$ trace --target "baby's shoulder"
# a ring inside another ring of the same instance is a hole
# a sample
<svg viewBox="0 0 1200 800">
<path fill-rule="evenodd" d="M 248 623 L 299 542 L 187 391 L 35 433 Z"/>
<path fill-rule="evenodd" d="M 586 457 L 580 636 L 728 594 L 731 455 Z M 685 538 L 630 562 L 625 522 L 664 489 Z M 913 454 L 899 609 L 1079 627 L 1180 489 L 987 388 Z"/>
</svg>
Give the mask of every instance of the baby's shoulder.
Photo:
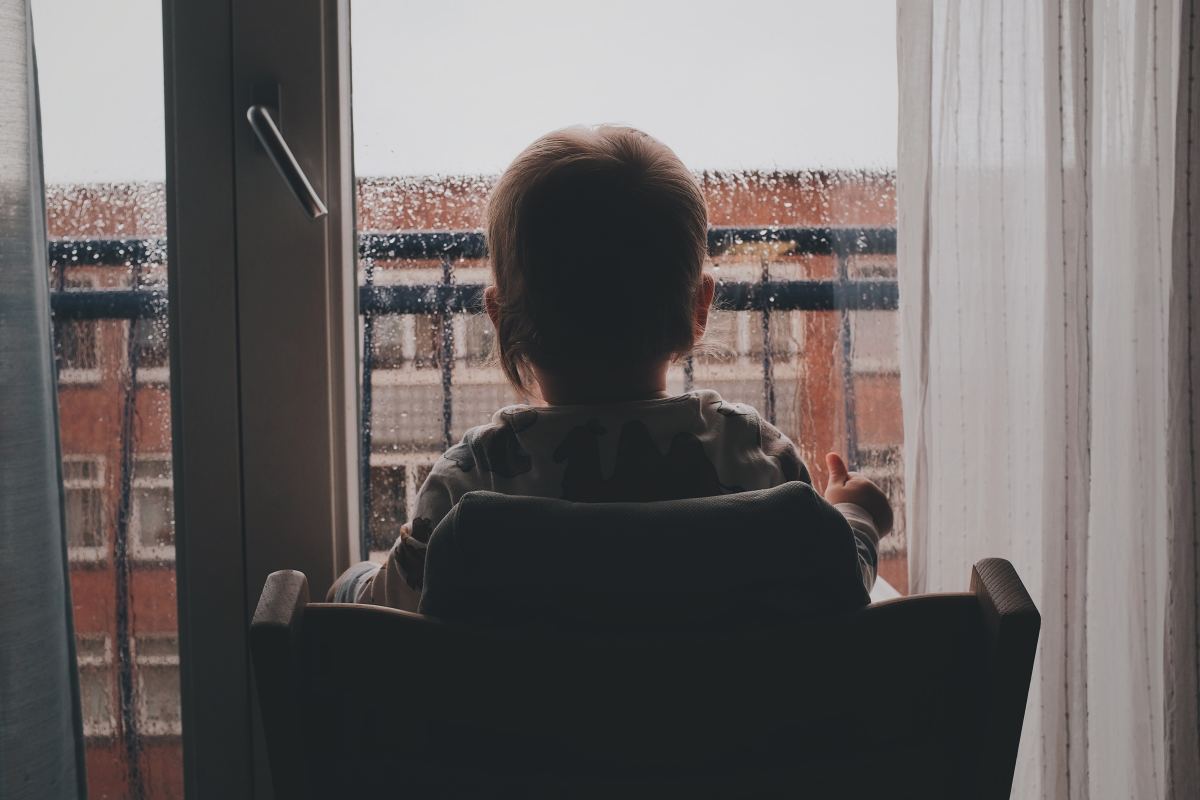
<svg viewBox="0 0 1200 800">
<path fill-rule="evenodd" d="M 704 412 L 708 426 L 720 432 L 718 437 L 724 450 L 737 454 L 737 459 L 753 461 L 764 458 L 778 466 L 784 479 L 811 482 L 809 474 L 800 457 L 799 450 L 787 436 L 749 404 L 726 401 L 715 392 L 701 392 Z"/>
<path fill-rule="evenodd" d="M 497 410 L 490 422 L 468 429 L 460 442 L 447 450 L 434 466 L 434 472 L 458 482 L 488 484 L 495 478 L 512 478 L 530 471 L 532 467 L 532 461 L 518 437 L 538 422 L 538 411 L 530 406 L 514 405 Z"/>
<path fill-rule="evenodd" d="M 761 416 L 753 406 L 743 403 L 727 401 L 714 390 L 698 390 L 695 394 L 700 404 L 702 414 L 709 424 L 727 427 L 741 428 L 757 430 L 762 420 Z"/>
</svg>

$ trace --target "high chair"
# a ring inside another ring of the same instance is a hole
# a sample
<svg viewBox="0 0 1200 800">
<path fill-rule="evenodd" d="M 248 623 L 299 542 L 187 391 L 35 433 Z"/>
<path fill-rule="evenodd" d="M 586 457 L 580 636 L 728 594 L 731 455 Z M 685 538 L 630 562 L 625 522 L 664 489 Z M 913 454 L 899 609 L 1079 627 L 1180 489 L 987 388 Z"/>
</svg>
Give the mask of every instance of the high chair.
<svg viewBox="0 0 1200 800">
<path fill-rule="evenodd" d="M 587 504 L 480 493 L 468 494 L 431 537 L 421 614 L 365 605 L 310 603 L 306 577 L 291 570 L 269 576 L 251 626 L 251 645 L 273 779 L 278 797 L 814 797 L 1004 798 L 1009 796 L 1041 617 L 1010 563 L 994 558 L 975 564 L 967 593 L 914 596 L 868 605 L 851 537 L 805 483 L 765 491 L 667 503 Z"/>
</svg>

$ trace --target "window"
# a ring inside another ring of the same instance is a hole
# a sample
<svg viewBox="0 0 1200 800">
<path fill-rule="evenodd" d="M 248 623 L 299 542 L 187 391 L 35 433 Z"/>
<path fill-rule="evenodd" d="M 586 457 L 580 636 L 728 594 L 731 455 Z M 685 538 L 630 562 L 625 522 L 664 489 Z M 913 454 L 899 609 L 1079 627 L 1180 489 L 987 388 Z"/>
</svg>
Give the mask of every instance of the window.
<svg viewBox="0 0 1200 800">
<path fill-rule="evenodd" d="M 71 320 L 56 323 L 55 329 L 56 359 L 60 380 L 73 383 L 96 382 L 100 378 L 98 340 L 96 323 L 91 321 Z"/>
<path fill-rule="evenodd" d="M 171 560 L 174 556 L 174 525 L 172 495 L 171 461 L 169 456 L 164 455 L 140 456 L 135 459 L 132 480 L 130 528 L 130 538 L 133 553 L 140 559 L 161 560 Z"/>
<path fill-rule="evenodd" d="M 488 280 L 479 230 L 487 190 L 506 161 L 535 135 L 572 121 L 628 120 L 662 136 L 698 171 L 723 241 L 713 246 L 713 273 L 723 280 L 724 309 L 713 316 L 713 339 L 727 339 L 728 357 L 703 356 L 679 364 L 669 377 L 674 391 L 708 384 L 734 399 L 755 404 L 803 446 L 811 463 L 828 447 L 855 447 L 859 456 L 897 444 L 886 421 L 895 399 L 894 375 L 846 383 L 842 315 L 861 312 L 784 291 L 778 298 L 751 291 L 762 281 L 819 283 L 818 290 L 850 280 L 894 281 L 886 237 L 840 256 L 830 252 L 828 231 L 852 227 L 884 232 L 894 227 L 887 126 L 895 117 L 890 22 L 828 4 L 740 5 L 737 13 L 789 30 L 854 30 L 853 35 L 804 40 L 718 34 L 731 12 L 720 4 L 649 4 L 631 29 L 620 12 L 586 21 L 599 27 L 585 40 L 553 31 L 580 25 L 577 14 L 539 14 L 549 29 L 528 37 L 533 3 L 478 4 L 466 15 L 433 0 L 400 4 L 354 0 L 354 79 L 358 242 L 385 301 L 367 308 L 373 340 L 359 390 L 368 418 L 362 542 L 368 552 L 388 545 L 407 516 L 434 459 L 467 428 L 516 398 L 491 361 L 491 329 L 471 291 Z M 70 279 L 55 287 L 62 437 L 67 453 L 97 453 L 96 469 L 65 467 L 74 597 L 98 616 L 97 628 L 116 631 L 115 619 L 143 621 L 174 602 L 170 405 L 165 385 L 170 369 L 163 304 L 165 236 L 159 4 L 140 0 L 114 8 L 52 0 L 34 0 L 42 84 L 48 223 L 55 264 L 72 263 Z M 170 630 L 108 644 L 118 654 L 132 646 L 138 656 L 109 670 L 112 686 L 137 686 L 138 713 L 111 732 L 135 745 L 112 750 L 120 759 L 137 752 L 138 734 L 165 736 L 179 728 Z M 162 761 L 178 764 L 178 742 L 122 763 L 116 786 L 90 776 L 93 796 L 179 796 L 174 778 L 133 786 Z M 79 564 L 91 547 L 99 558 L 125 535 L 134 560 L 127 576 L 115 563 Z M 64 291 L 129 292 L 118 305 L 62 303 Z M 397 51 L 396 30 L 437 29 L 451 34 L 452 59 L 445 36 L 416 37 Z M 876 83 L 830 80 L 830 64 L 845 71 L 858 63 Z M 422 125 L 397 124 L 396 108 L 427 108 Z M 269 329 L 246 305 L 238 322 Z M 130 346 L 137 355 L 135 385 L 125 376 Z M 780 85 L 805 102 L 780 102 Z M 389 238 L 397 244 L 395 254 L 372 244 Z M 613 46 L 626 55 L 613 70 Z M 191 259 L 216 271 L 217 260 Z M 127 530 L 116 523 L 128 508 Z M 452 337 L 453 359 L 442 356 Z"/>
<path fill-rule="evenodd" d="M 414 347 L 414 353 L 413 360 L 416 366 L 426 368 L 437 367 L 441 361 L 441 353 L 443 346 L 443 330 L 442 315 L 422 314 L 413 317 Z"/>
<path fill-rule="evenodd" d="M 493 354 L 495 331 L 490 319 L 484 314 L 459 315 L 462 323 L 462 336 L 456 335 L 456 343 L 469 364 L 477 366 L 489 364 Z"/>
<path fill-rule="evenodd" d="M 54 326 L 54 341 L 56 365 L 60 382 L 74 383 L 94 383 L 100 380 L 101 374 L 99 329 L 96 320 L 56 320 Z M 62 291 L 86 291 L 95 288 L 95 280 L 89 277 L 67 276 L 62 279 Z"/>
<path fill-rule="evenodd" d="M 94 383 L 100 380 L 100 349 L 98 323 L 92 320 L 55 321 L 54 338 L 56 365 L 60 381 L 74 383 Z M 63 289 L 67 291 L 87 290 L 94 287 L 94 281 L 84 278 L 70 277 L 63 280 Z"/>
<path fill-rule="evenodd" d="M 489 187 L 510 158 L 539 134 L 569 124 L 614 120 L 630 122 L 661 138 L 696 172 L 710 210 L 710 272 L 721 282 L 705 345 L 695 357 L 681 360 L 669 373 L 669 391 L 712 388 L 731 400 L 752 404 L 799 444 L 819 482 L 827 450 L 845 451 L 851 464 L 898 463 L 901 441 L 896 320 L 894 173 L 895 111 L 894 6 L 881 2 L 874 15 L 829 2 L 768 3 L 751 0 L 736 12 L 787 29 L 847 30 L 848 35 L 796 41 L 711 35 L 730 10 L 716 3 L 638 6 L 639 26 L 630 29 L 620 13 L 583 22 L 570 12 L 550 15 L 533 0 L 475 6 L 472 15 L 456 15 L 438 2 L 395 3 L 355 0 L 352 36 L 355 149 L 362 277 L 381 287 L 405 287 L 372 311 L 374 364 L 363 371 L 361 392 L 368 408 L 372 491 L 364 496 L 364 544 L 381 548 L 411 506 L 420 478 L 390 459 L 434 459 L 465 430 L 516 399 L 492 361 L 492 325 L 466 298 L 451 316 L 455 360 L 443 364 L 445 313 L 430 313 L 430 301 L 489 281 L 480 230 Z M 442 71 L 421 68 L 441 56 L 441 41 L 422 38 L 399 55 L 385 32 L 405 26 L 454 29 L 455 57 Z M 461 125 L 458 95 L 469 84 L 477 113 L 490 119 L 486 137 Z M 403 125 L 397 117 L 396 95 L 430 112 L 422 126 Z M 905 570 L 902 537 L 894 538 L 886 553 L 894 573 Z M 780 83 L 803 102 L 779 105 Z M 615 46 L 624 55 L 618 64 L 608 57 Z M 577 36 L 581 23 L 592 35 Z"/>
<path fill-rule="evenodd" d="M 112 651 L 110 638 L 103 634 L 77 634 L 76 641 L 84 735 L 88 738 L 108 737 L 113 735 L 116 729 L 116 720 L 114 710 L 114 690 L 112 670 Z"/>
<path fill-rule="evenodd" d="M 134 354 L 137 359 L 137 376 L 140 383 L 166 383 L 169 378 L 169 340 L 166 320 L 162 318 L 139 319 L 133 327 L 135 331 L 135 347 Z M 164 266 L 159 264 L 144 265 L 138 269 L 135 280 L 136 287 L 140 290 L 165 295 L 167 288 L 166 274 Z"/>
<path fill-rule="evenodd" d="M 106 556 L 106 541 L 103 516 L 105 480 L 103 459 L 97 456 L 64 456 L 62 465 L 65 520 L 67 535 L 68 554 L 72 561 L 98 561 Z"/>
<path fill-rule="evenodd" d="M 749 312 L 740 312 L 738 322 L 739 337 L 744 343 L 744 352 L 749 356 L 761 358 L 769 341 L 771 356 L 783 360 L 795 357 L 803 351 L 804 328 L 802 315 L 796 312 L 779 311 L 771 313 L 767 316 L 769 330 L 764 330 L 762 314 L 753 314 Z"/>
<path fill-rule="evenodd" d="M 132 453 L 171 453 L 170 401 L 164 386 L 168 367 L 165 343 L 166 303 L 158 300 L 165 288 L 166 223 L 161 2 L 145 0 L 108 4 L 31 0 L 38 65 L 51 295 L 58 374 L 59 433 L 65 455 L 62 467 L 72 598 L 77 608 L 78 659 L 87 749 L 89 797 L 182 797 L 181 747 L 148 747 L 138 715 L 121 716 L 119 686 L 132 687 L 137 697 L 136 665 L 119 656 L 132 646 L 127 627 L 162 617 L 162 608 L 172 609 L 163 625 L 174 625 L 175 575 L 173 565 L 146 558 L 140 540 L 149 540 L 155 557 L 170 554 L 170 481 L 156 477 L 149 481 Z M 169 681 L 156 694 L 162 717 L 180 698 Z M 137 383 L 131 384 L 127 360 L 131 343 L 141 349 Z M 123 565 L 116 557 L 118 541 L 134 559 Z M 161 476 L 170 459 L 162 455 L 154 473 Z"/>
<path fill-rule="evenodd" d="M 852 338 L 852 359 L 853 369 L 858 373 L 886 374 L 899 375 L 899 339 L 898 320 L 895 313 L 878 311 L 856 311 L 851 316 Z"/>
<path fill-rule="evenodd" d="M 370 489 L 372 496 L 372 518 L 370 522 L 372 552 L 389 550 L 399 536 L 400 527 L 407 522 L 406 469 L 403 465 L 389 465 L 385 466 L 372 466 L 370 472 Z"/>
<path fill-rule="evenodd" d="M 137 713 L 141 730 L 149 736 L 177 736 L 182 733 L 181 718 L 179 706 L 179 659 L 177 638 L 172 634 L 145 634 L 135 638 L 135 658 L 137 669 Z"/>
<path fill-rule="evenodd" d="M 374 368 L 380 370 L 393 370 L 402 368 L 406 363 L 412 360 L 415 347 L 413 319 L 409 316 L 391 315 L 382 315 L 372 320 L 372 355 Z"/>
<path fill-rule="evenodd" d="M 400 527 L 409 521 L 409 515 L 414 507 L 417 493 L 432 468 L 432 461 L 437 456 L 387 452 L 372 454 L 370 472 L 370 507 L 371 511 L 369 553 L 373 559 L 381 560 L 399 536 Z"/>
<path fill-rule="evenodd" d="M 144 383 L 165 383 L 169 376 L 169 347 L 167 331 L 164 321 L 158 320 L 140 320 L 136 327 L 136 353 L 138 360 L 138 381 Z"/>
</svg>

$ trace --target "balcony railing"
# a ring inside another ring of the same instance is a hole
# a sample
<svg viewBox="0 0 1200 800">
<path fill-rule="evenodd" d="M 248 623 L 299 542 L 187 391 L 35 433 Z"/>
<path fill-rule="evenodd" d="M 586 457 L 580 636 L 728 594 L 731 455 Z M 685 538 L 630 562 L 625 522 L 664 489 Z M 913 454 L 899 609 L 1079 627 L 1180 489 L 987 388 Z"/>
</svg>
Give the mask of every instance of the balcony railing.
<svg viewBox="0 0 1200 800">
<path fill-rule="evenodd" d="M 773 250 L 774 256 L 832 256 L 835 260 L 834 278 L 823 280 L 776 280 L 764 264 L 758 281 L 718 281 L 716 301 L 720 310 L 761 312 L 763 415 L 772 422 L 776 421 L 770 317 L 773 312 L 802 311 L 840 313 L 839 358 L 842 373 L 846 452 L 853 458 L 858 451 L 852 359 L 851 311 L 897 309 L 898 291 L 896 280 L 850 278 L 850 257 L 862 255 L 894 256 L 896 241 L 894 228 L 775 227 L 759 228 L 722 228 L 709 230 L 709 251 L 716 259 L 734 247 L 757 244 L 787 245 Z M 382 315 L 479 313 L 482 309 L 482 284 L 457 284 L 454 265 L 462 259 L 483 259 L 486 255 L 483 234 L 476 231 L 415 231 L 360 234 L 358 252 L 364 267 L 358 301 L 362 319 L 361 428 L 362 547 L 367 552 L 372 503 L 370 461 L 373 441 L 372 420 L 375 319 Z M 63 276 L 75 266 L 125 266 L 136 273 L 144 266 L 166 263 L 165 241 L 157 239 L 53 240 L 50 247 L 52 275 L 58 278 L 51 300 L 55 320 L 128 320 L 132 328 L 139 320 L 164 318 L 167 296 L 162 288 L 105 289 L 61 291 Z M 444 449 L 452 444 L 455 348 L 453 325 L 442 325 L 437 362 L 442 374 L 441 442 Z M 441 280 L 433 284 L 376 285 L 376 262 L 395 260 L 430 261 L 441 265 Z M 132 468 L 129 432 L 122 426 L 119 514 L 116 540 L 119 581 L 124 551 Z M 128 385 L 124 395 L 123 418 L 133 420 L 136 400 L 137 335 L 130 335 Z M 693 364 L 689 357 L 684 366 L 685 390 L 692 389 Z"/>
</svg>

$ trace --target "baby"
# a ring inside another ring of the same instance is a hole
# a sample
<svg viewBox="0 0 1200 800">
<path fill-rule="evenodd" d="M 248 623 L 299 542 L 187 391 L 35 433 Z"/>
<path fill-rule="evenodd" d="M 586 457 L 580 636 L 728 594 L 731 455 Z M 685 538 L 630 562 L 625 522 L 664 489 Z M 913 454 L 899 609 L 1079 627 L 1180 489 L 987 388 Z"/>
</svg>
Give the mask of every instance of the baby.
<svg viewBox="0 0 1200 800">
<path fill-rule="evenodd" d="M 472 429 L 437 461 L 418 495 L 412 518 L 382 567 L 366 562 L 345 572 L 330 592 L 333 599 L 416 610 L 422 592 L 426 547 L 433 530 L 464 494 L 477 490 L 590 502 L 669 500 L 769 488 L 790 481 L 812 482 L 795 445 L 749 406 L 725 401 L 713 390 L 671 396 L 666 390 L 669 364 L 690 352 L 704 334 L 714 294 L 715 280 L 702 270 L 707 251 L 707 209 L 697 181 L 669 147 L 640 131 L 624 127 L 570 128 L 544 135 L 524 150 L 502 175 L 489 200 L 486 231 L 494 282 L 484 293 L 485 308 L 496 329 L 496 351 L 505 376 L 522 395 L 538 404 L 503 407 L 488 424 Z M 892 528 L 892 511 L 884 494 L 871 481 L 849 472 L 837 453 L 826 456 L 830 479 L 824 495 L 846 518 L 857 544 L 863 583 L 869 592 L 875 582 L 878 539 Z"/>
</svg>

